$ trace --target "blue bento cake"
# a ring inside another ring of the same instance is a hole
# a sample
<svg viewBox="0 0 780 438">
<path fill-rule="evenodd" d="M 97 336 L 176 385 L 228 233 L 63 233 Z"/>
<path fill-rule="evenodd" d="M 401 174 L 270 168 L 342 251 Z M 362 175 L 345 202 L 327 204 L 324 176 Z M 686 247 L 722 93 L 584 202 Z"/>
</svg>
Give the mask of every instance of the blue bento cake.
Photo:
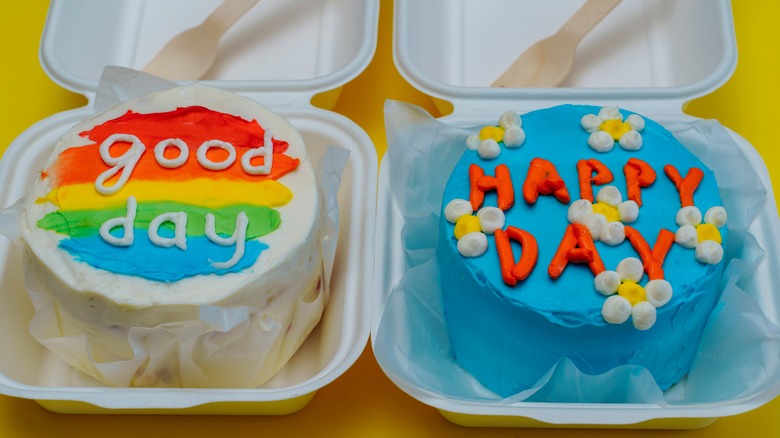
<svg viewBox="0 0 780 438">
<path fill-rule="evenodd" d="M 448 180 L 443 197 L 437 253 L 447 325 L 456 362 L 490 389 L 504 398 L 534 386 L 561 358 L 568 358 L 583 374 L 598 375 L 623 365 L 638 365 L 650 371 L 661 389 L 668 389 L 688 373 L 703 330 L 719 298 L 719 284 L 724 264 L 723 249 L 727 235 L 727 217 L 713 173 L 665 128 L 646 117 L 614 107 L 563 105 L 522 114 L 504 112 L 495 124 L 476 128 L 463 145 L 464 152 Z"/>
</svg>

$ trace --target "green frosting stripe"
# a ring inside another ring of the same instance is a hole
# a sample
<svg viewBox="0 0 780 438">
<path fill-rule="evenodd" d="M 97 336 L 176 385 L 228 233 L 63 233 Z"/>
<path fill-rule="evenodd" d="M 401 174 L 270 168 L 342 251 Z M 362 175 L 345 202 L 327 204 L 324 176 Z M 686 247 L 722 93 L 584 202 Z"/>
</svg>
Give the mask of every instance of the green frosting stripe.
<svg viewBox="0 0 780 438">
<path fill-rule="evenodd" d="M 249 219 L 246 239 L 249 240 L 269 233 L 278 227 L 280 223 L 280 217 L 279 212 L 269 207 L 244 204 L 236 205 L 215 209 L 173 202 L 151 202 L 147 203 L 138 203 L 134 229 L 148 229 L 149 223 L 156 217 L 167 212 L 183 212 L 188 215 L 186 235 L 197 236 L 205 236 L 205 220 L 206 214 L 211 213 L 215 215 L 216 230 L 219 235 L 233 235 L 237 215 L 244 211 Z M 55 211 L 44 216 L 38 223 L 38 227 L 73 237 L 85 237 L 98 235 L 100 226 L 109 219 L 126 215 L 126 208 L 117 209 Z M 166 222 L 160 227 L 173 229 L 172 223 Z"/>
</svg>

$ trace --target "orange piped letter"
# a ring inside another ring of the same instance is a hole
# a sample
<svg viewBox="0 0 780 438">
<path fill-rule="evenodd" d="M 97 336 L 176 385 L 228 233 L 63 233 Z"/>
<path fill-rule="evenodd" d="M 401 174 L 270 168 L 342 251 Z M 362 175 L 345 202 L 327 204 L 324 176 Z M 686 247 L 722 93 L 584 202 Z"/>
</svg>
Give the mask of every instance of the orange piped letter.
<svg viewBox="0 0 780 438">
<path fill-rule="evenodd" d="M 667 165 L 663 168 L 666 174 L 678 190 L 682 207 L 693 206 L 693 194 L 704 177 L 704 173 L 701 169 L 694 167 L 690 168 L 685 178 L 682 178 L 678 170 L 673 165 Z"/>
<path fill-rule="evenodd" d="M 641 191 L 642 188 L 650 186 L 656 180 L 656 173 L 648 163 L 636 158 L 630 158 L 624 168 L 624 173 L 626 177 L 627 193 L 628 198 L 636 202 L 638 206 L 642 206 Z"/>
<path fill-rule="evenodd" d="M 596 159 L 590 159 L 586 160 L 579 160 L 577 164 L 577 169 L 580 188 L 580 197 L 594 203 L 594 198 L 592 185 L 602 185 L 613 181 L 614 178 L 612 172 L 600 161 Z"/>
<path fill-rule="evenodd" d="M 538 259 L 538 245 L 536 240 L 530 233 L 510 225 L 506 230 L 496 230 L 494 235 L 499 258 L 502 277 L 505 283 L 510 286 L 515 286 L 517 282 L 525 280 L 535 267 Z M 510 239 L 519 242 L 522 249 L 522 253 L 519 261 L 515 265 L 514 256 L 511 246 Z"/>
<path fill-rule="evenodd" d="M 522 190 L 525 201 L 529 204 L 535 203 L 539 195 L 553 195 L 562 203 L 567 204 L 570 200 L 570 195 L 563 180 L 558 173 L 555 167 L 550 161 L 540 158 L 534 158 L 530 163 L 528 172 Z"/>
<path fill-rule="evenodd" d="M 508 166 L 503 163 L 495 167 L 495 177 L 485 175 L 484 170 L 479 166 L 475 164 L 471 164 L 469 168 L 470 192 L 470 201 L 473 211 L 477 211 L 482 205 L 484 201 L 485 192 L 492 190 L 496 190 L 498 198 L 497 203 L 498 208 L 505 211 L 513 206 L 514 200 L 514 192 L 510 172 Z"/>
<path fill-rule="evenodd" d="M 605 266 L 598 252 L 589 230 L 586 226 L 579 224 L 570 224 L 567 228 L 557 251 L 548 267 L 548 273 L 553 280 L 558 279 L 565 269 L 569 262 L 574 263 L 587 263 L 593 274 L 597 275 L 605 270 Z"/>
</svg>

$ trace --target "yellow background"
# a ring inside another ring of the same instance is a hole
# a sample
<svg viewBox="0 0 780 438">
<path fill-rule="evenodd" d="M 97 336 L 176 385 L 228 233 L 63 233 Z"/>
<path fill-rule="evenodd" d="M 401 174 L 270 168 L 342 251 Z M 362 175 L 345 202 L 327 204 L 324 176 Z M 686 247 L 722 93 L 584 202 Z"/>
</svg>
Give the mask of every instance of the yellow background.
<svg viewBox="0 0 780 438">
<path fill-rule="evenodd" d="M 382 373 L 367 346 L 357 363 L 335 382 L 320 390 L 309 405 L 296 414 L 281 417 L 239 416 L 69 415 L 50 413 L 33 401 L 0 396 L 0 437 L 35 436 L 125 437 L 184 436 L 364 436 L 389 437 L 442 436 L 465 437 L 488 436 L 559 436 L 563 434 L 588 437 L 637 436 L 717 437 L 736 436 L 780 436 L 780 399 L 747 413 L 720 419 L 710 426 L 697 430 L 669 432 L 646 431 L 467 428 L 450 424 L 433 409 L 416 401 L 396 388 Z M 733 0 L 733 7 L 739 54 L 738 66 L 734 75 L 721 89 L 690 104 L 686 112 L 702 118 L 716 118 L 751 142 L 765 160 L 775 187 L 780 177 L 776 107 L 780 97 L 779 27 L 776 21 L 780 13 L 780 3 L 773 0 Z M 59 88 L 45 75 L 38 62 L 38 46 L 49 2 L 3 0 L 0 6 L 0 100 L 0 151 L 31 124 L 54 113 L 84 105 L 86 99 Z M 406 83 L 393 66 L 391 50 L 392 1 L 382 0 L 377 55 L 366 71 L 345 87 L 334 110 L 351 118 L 365 129 L 375 144 L 380 157 L 386 149 L 382 109 L 385 99 L 392 98 L 417 104 L 436 114 L 432 100 Z"/>
</svg>

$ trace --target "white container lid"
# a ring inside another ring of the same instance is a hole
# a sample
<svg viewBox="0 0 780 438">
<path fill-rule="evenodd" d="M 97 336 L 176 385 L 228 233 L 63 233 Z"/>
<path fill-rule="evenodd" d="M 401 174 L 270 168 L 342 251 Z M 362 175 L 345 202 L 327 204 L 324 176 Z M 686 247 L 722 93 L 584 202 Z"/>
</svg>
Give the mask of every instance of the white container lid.
<svg viewBox="0 0 780 438">
<path fill-rule="evenodd" d="M 530 45 L 554 33 L 583 4 L 583 0 L 557 0 L 553 9 L 548 2 L 499 0 L 432 0 L 424 2 L 397 0 L 395 4 L 394 54 L 396 65 L 403 76 L 418 89 L 454 104 L 454 112 L 472 112 L 499 108 L 521 110 L 551 106 L 557 102 L 619 105 L 638 111 L 680 111 L 685 102 L 715 90 L 728 80 L 736 67 L 737 51 L 729 0 L 654 0 L 622 2 L 582 40 L 577 50 L 571 74 L 559 88 L 489 88 L 490 84 Z"/>
</svg>

